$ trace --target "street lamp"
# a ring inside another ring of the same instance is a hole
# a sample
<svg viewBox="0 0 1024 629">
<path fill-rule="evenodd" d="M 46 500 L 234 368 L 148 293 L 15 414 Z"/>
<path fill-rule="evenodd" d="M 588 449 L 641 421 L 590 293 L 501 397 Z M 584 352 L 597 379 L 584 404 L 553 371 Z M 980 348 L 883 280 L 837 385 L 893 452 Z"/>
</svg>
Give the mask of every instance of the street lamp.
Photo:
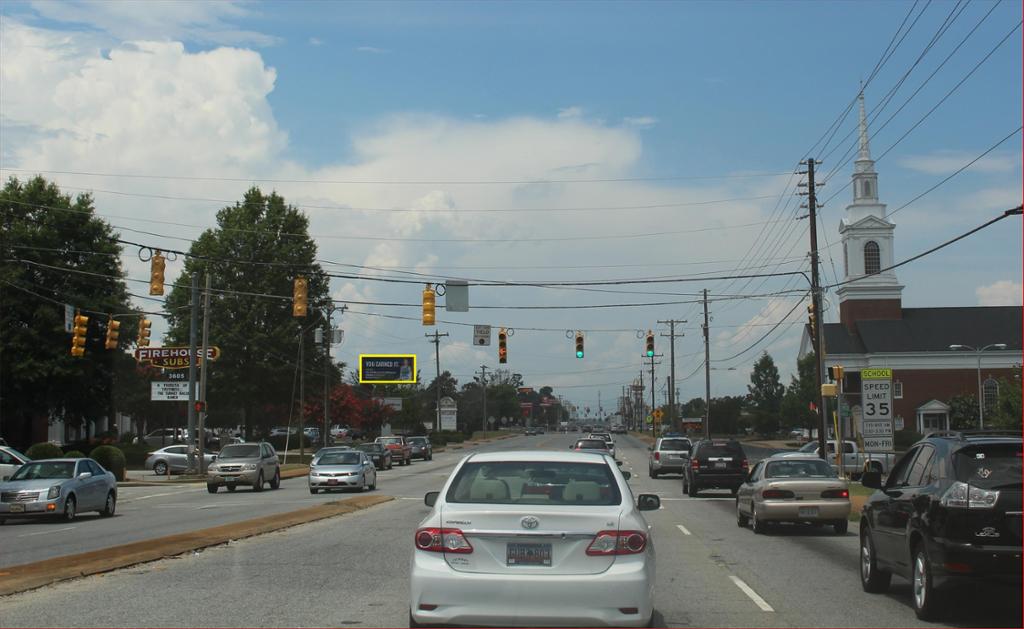
<svg viewBox="0 0 1024 629">
<path fill-rule="evenodd" d="M 953 344 L 949 346 L 949 350 L 958 351 L 962 350 L 969 351 L 974 351 L 977 356 L 977 371 L 978 393 L 979 421 L 979 429 L 984 429 L 984 396 L 982 388 L 981 371 L 981 356 L 983 352 L 989 349 L 1005 350 L 1008 346 L 1004 343 L 997 343 L 978 348 L 962 344 Z"/>
</svg>

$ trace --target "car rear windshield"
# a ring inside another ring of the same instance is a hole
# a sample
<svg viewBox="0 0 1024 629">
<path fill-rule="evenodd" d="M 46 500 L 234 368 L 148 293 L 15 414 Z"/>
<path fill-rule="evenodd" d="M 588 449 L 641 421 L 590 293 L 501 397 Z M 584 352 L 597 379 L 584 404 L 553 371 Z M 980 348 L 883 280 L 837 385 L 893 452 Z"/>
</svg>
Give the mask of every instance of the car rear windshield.
<svg viewBox="0 0 1024 629">
<path fill-rule="evenodd" d="M 236 458 L 249 458 L 258 457 L 260 453 L 260 449 L 259 445 L 237 444 L 227 446 L 222 449 L 218 457 L 219 459 Z"/>
<path fill-rule="evenodd" d="M 765 478 L 835 478 L 836 474 L 828 463 L 820 459 L 815 460 L 799 460 L 770 462 L 766 464 Z"/>
<path fill-rule="evenodd" d="M 11 478 L 12 481 L 24 480 L 47 479 L 71 479 L 74 473 L 75 462 L 31 462 L 25 464 L 18 469 Z"/>
<path fill-rule="evenodd" d="M 728 444 L 705 444 L 700 448 L 698 456 L 706 458 L 711 457 L 722 457 L 743 458 L 743 454 L 742 450 L 739 446 Z"/>
<path fill-rule="evenodd" d="M 427 444 L 427 438 L 423 437 L 413 437 L 408 439 L 407 438 L 407 443 L 414 444 Z"/>
<path fill-rule="evenodd" d="M 341 451 L 339 452 L 330 452 L 323 455 L 317 461 L 317 465 L 354 465 L 360 463 L 360 454 L 353 451 Z"/>
<path fill-rule="evenodd" d="M 604 440 L 598 439 L 589 439 L 577 441 L 575 448 L 580 449 L 608 449 L 607 444 Z"/>
<path fill-rule="evenodd" d="M 691 444 L 688 440 L 682 439 L 666 439 L 662 441 L 660 449 L 666 451 L 687 451 L 691 450 Z"/>
<path fill-rule="evenodd" d="M 619 505 L 622 499 L 613 473 L 607 464 L 594 463 L 517 461 L 504 461 L 489 463 L 466 463 L 459 471 L 446 496 L 446 500 L 451 503 L 510 504 L 535 505 Z"/>
<path fill-rule="evenodd" d="M 1021 444 L 979 444 L 966 447 L 956 452 L 954 459 L 954 467 L 957 480 L 986 489 L 999 489 L 1020 488 L 1022 484 L 1022 455 Z"/>
<path fill-rule="evenodd" d="M 402 444 L 402 438 L 381 438 L 380 443 L 387 445 Z"/>
</svg>

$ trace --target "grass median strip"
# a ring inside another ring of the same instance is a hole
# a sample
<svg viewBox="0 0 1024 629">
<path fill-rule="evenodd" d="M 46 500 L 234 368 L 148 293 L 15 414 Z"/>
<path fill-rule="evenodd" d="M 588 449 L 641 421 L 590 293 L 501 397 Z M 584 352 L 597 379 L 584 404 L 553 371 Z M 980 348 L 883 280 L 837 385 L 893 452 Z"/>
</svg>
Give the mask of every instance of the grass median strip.
<svg viewBox="0 0 1024 629">
<path fill-rule="evenodd" d="M 61 581 L 110 571 L 174 556 L 188 552 L 331 517 L 347 514 L 393 500 L 392 496 L 369 495 L 331 502 L 286 513 L 275 514 L 229 524 L 159 538 L 140 541 L 74 555 L 58 557 L 37 562 L 12 566 L 0 570 L 0 596 L 34 589 Z"/>
</svg>

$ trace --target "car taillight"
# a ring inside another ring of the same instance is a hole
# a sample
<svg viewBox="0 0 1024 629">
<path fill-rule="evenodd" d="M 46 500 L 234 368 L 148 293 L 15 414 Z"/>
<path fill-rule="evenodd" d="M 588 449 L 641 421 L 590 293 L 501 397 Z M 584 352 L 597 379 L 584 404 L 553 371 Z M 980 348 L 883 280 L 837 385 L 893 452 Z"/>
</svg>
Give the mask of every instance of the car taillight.
<svg viewBox="0 0 1024 629">
<path fill-rule="evenodd" d="M 748 469 L 749 466 L 748 461 L 747 459 L 743 459 L 741 463 L 741 467 L 745 470 Z"/>
<path fill-rule="evenodd" d="M 586 554 L 590 556 L 622 555 L 637 554 L 641 553 L 645 550 L 647 538 L 643 532 L 637 531 L 621 531 L 607 530 L 598 532 L 586 550 Z"/>
<path fill-rule="evenodd" d="M 795 496 L 794 492 L 788 490 L 770 489 L 766 489 L 762 491 L 762 499 L 785 499 L 794 498 Z"/>
<path fill-rule="evenodd" d="M 655 452 L 654 454 L 654 458 L 656 461 L 660 461 L 660 452 Z"/>
<path fill-rule="evenodd" d="M 958 481 L 953 483 L 943 495 L 940 501 L 941 506 L 959 508 L 993 508 L 998 500 L 1000 491 L 986 490 L 979 487 L 969 486 L 965 483 Z"/>
<path fill-rule="evenodd" d="M 465 537 L 461 530 L 445 528 L 420 528 L 414 536 L 416 548 L 423 551 L 468 554 L 473 553 L 473 548 Z"/>
<path fill-rule="evenodd" d="M 694 470 L 698 470 L 700 466 L 700 464 L 698 460 L 694 458 L 692 459 L 691 460 L 691 468 Z"/>
<path fill-rule="evenodd" d="M 849 499 L 849 493 L 847 489 L 830 489 L 822 492 L 821 497 L 828 499 Z"/>
</svg>

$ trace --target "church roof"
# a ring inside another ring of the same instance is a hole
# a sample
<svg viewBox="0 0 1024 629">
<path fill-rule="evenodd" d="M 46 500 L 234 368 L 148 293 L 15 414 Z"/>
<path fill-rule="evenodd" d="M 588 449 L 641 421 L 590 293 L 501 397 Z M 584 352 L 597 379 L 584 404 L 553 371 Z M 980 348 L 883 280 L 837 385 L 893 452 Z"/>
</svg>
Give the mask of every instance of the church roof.
<svg viewBox="0 0 1024 629">
<path fill-rule="evenodd" d="M 1024 309 L 1018 306 L 1002 306 L 994 307 L 965 307 L 903 308 L 901 320 L 861 320 L 854 323 L 855 332 L 851 333 L 843 323 L 828 323 L 823 327 L 826 354 L 904 353 L 949 351 L 949 345 L 960 344 L 981 347 L 996 343 L 1005 343 L 1008 350 L 1022 351 L 1022 330 L 1024 326 Z"/>
</svg>

